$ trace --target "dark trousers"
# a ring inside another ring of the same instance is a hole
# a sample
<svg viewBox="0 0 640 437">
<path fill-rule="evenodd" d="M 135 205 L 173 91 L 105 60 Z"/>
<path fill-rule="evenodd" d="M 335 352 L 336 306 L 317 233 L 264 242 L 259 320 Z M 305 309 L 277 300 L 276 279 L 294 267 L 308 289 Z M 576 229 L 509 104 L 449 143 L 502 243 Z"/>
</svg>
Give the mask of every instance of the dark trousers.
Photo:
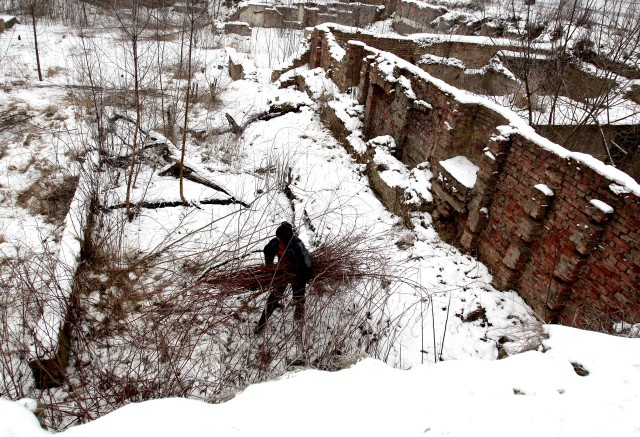
<svg viewBox="0 0 640 437">
<path fill-rule="evenodd" d="M 287 287 L 280 287 L 269 294 L 265 308 L 262 313 L 256 329 L 258 331 L 262 331 L 266 325 L 269 318 L 276 308 L 280 306 L 279 302 L 284 295 L 285 289 Z M 294 316 L 294 322 L 302 322 L 304 319 L 304 311 L 306 282 L 294 282 L 290 284 L 293 292 Z"/>
</svg>

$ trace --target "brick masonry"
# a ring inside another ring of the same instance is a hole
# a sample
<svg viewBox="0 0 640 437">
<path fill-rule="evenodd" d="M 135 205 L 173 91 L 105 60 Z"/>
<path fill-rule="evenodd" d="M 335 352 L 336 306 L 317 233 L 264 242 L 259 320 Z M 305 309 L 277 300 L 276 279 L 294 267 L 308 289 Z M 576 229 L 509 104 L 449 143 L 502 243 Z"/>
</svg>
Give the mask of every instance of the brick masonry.
<svg viewBox="0 0 640 437">
<path fill-rule="evenodd" d="M 433 172 L 434 222 L 446 240 L 477 256 L 493 273 L 495 286 L 500 289 L 516 289 L 539 316 L 549 321 L 591 328 L 611 328 L 610 321 L 640 322 L 640 199 L 636 194 L 615 189 L 615 182 L 573 158 L 563 158 L 516 131 L 510 134 L 501 134 L 496 127 L 510 124 L 505 116 L 482 104 L 461 103 L 422 74 L 397 65 L 391 77 L 388 68 L 380 69 L 384 55 L 376 59 L 376 51 L 362 44 L 348 41 L 361 38 L 359 34 L 345 35 L 336 32 L 330 42 L 330 31 L 317 29 L 313 32 L 310 57 L 312 67 L 321 67 L 331 71 L 341 89 L 353 85 L 357 76 L 360 102 L 365 104 L 364 123 L 365 140 L 381 135 L 391 135 L 397 143 L 395 157 L 410 168 L 428 162 Z M 475 186 L 463 195 L 453 184 L 439 181 L 439 161 L 462 154 L 479 167 Z M 336 42 L 346 49 L 347 55 L 340 61 L 329 56 L 329 46 Z M 366 44 L 371 40 L 393 52 L 392 41 L 367 35 Z M 413 94 L 401 87 L 401 75 L 409 81 Z M 408 48 L 407 40 L 399 39 L 397 46 L 401 53 Z M 611 211 L 602 210 L 602 204 L 610 205 Z M 325 117 L 331 123 L 336 123 L 337 118 Z M 398 199 L 398 194 L 381 199 Z M 389 208 L 399 209 L 396 201 Z"/>
</svg>

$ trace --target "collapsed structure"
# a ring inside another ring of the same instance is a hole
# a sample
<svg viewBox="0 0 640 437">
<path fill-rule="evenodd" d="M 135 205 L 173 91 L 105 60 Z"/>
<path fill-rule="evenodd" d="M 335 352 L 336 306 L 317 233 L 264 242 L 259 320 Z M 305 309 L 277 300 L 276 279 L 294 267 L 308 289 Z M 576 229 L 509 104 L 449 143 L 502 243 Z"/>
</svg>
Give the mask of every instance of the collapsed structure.
<svg viewBox="0 0 640 437">
<path fill-rule="evenodd" d="M 386 206 L 412 226 L 423 212 L 430 212 L 443 239 L 476 256 L 491 269 L 496 289 L 516 289 L 538 314 L 548 321 L 590 327 L 605 320 L 637 321 L 640 317 L 640 187 L 630 176 L 576 149 L 597 155 L 597 145 L 586 125 L 572 152 L 543 137 L 511 110 L 457 87 L 485 94 L 509 93 L 517 79 L 498 65 L 492 66 L 492 60 L 499 59 L 505 63 L 518 55 L 518 43 L 508 39 L 428 35 L 405 37 L 383 37 L 333 23 L 308 29 L 309 47 L 289 65 L 275 72 L 272 79 L 309 90 L 302 67 L 322 70 L 341 91 L 358 97 L 350 109 L 331 101 L 323 109 L 322 120 L 359 162 L 366 164 L 372 186 Z M 389 174 L 406 174 L 431 171 L 431 200 L 416 195 L 414 188 Z M 410 31 L 420 26 L 406 17 L 421 18 L 411 1 L 402 1 L 396 10 L 393 27 Z M 599 78 L 575 67 L 567 74 L 586 91 L 600 87 Z M 444 11 L 421 7 L 426 22 Z M 633 133 L 638 139 L 638 125 L 621 127 Z"/>
</svg>

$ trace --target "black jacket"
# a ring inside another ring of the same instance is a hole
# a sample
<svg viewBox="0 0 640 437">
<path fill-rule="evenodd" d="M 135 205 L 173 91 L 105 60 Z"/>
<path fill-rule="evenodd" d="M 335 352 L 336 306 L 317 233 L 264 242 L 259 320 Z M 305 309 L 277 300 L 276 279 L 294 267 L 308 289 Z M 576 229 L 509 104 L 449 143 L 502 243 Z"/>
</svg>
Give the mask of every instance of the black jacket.
<svg viewBox="0 0 640 437">
<path fill-rule="evenodd" d="M 293 267 L 299 281 L 310 281 L 312 274 L 312 263 L 310 255 L 303 242 L 294 235 L 286 246 L 283 259 L 278 262 L 290 263 Z M 273 264 L 275 258 L 278 254 L 279 244 L 280 240 L 274 237 L 263 249 L 266 264 L 269 265 Z"/>
</svg>

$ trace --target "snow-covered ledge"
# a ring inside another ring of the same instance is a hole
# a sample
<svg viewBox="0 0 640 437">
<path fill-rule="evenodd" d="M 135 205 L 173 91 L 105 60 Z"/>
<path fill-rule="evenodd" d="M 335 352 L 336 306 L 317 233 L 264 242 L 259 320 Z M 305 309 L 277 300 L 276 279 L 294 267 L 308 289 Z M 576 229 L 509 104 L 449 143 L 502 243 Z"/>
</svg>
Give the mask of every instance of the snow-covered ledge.
<svg viewBox="0 0 640 437">
<path fill-rule="evenodd" d="M 64 329 L 68 314 L 69 304 L 73 289 L 74 279 L 80 260 L 81 247 L 88 218 L 92 187 L 90 175 L 90 168 L 94 166 L 96 156 L 92 155 L 87 157 L 80 171 L 79 182 L 65 219 L 64 228 L 54 269 L 52 281 L 48 284 L 43 284 L 44 304 L 41 317 L 34 330 L 33 340 L 30 344 L 29 361 L 37 386 L 55 383 L 62 377 L 61 373 L 66 361 L 66 350 L 61 350 L 61 343 L 66 341 Z"/>
</svg>

